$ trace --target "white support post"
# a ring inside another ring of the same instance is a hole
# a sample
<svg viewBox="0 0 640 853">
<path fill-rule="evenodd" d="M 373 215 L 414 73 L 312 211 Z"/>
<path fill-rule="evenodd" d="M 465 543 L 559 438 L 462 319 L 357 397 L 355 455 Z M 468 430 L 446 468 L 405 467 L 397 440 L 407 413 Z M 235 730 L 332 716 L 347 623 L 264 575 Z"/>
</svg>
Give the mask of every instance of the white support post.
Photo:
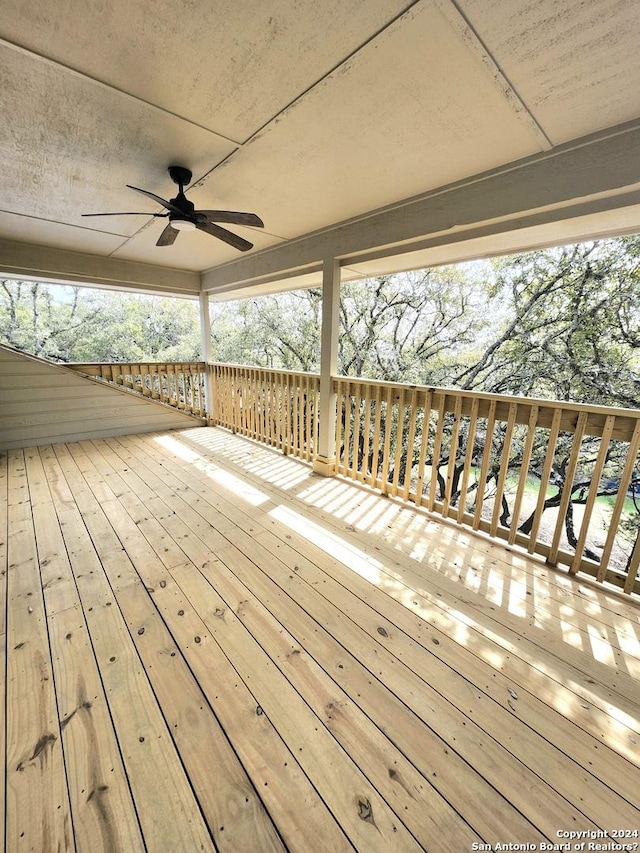
<svg viewBox="0 0 640 853">
<path fill-rule="evenodd" d="M 335 258 L 325 259 L 323 266 L 323 292 L 322 315 L 320 390 L 319 436 L 317 453 L 313 463 L 313 470 L 324 476 L 333 476 L 336 471 L 336 449 L 335 440 L 336 418 L 336 396 L 332 386 L 332 378 L 337 372 L 338 337 L 341 272 L 339 263 Z"/>
<path fill-rule="evenodd" d="M 210 365 L 212 359 L 211 336 L 211 327 L 208 292 L 202 290 L 199 297 L 199 304 L 202 360 L 205 362 L 205 408 L 207 420 L 210 423 L 214 421 L 214 406 L 213 377 Z"/>
</svg>

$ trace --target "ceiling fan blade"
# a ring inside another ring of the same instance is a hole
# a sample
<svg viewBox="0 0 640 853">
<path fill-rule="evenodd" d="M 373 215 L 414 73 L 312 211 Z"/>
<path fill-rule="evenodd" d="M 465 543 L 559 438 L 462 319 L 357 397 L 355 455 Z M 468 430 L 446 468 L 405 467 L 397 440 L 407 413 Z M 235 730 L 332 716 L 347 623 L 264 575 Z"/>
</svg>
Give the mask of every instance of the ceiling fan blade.
<svg viewBox="0 0 640 853">
<path fill-rule="evenodd" d="M 245 225 L 259 227 L 264 227 L 264 223 L 256 214 L 252 213 L 218 210 L 197 210 L 196 215 L 201 214 L 205 215 L 210 222 L 223 222 L 233 224 Z"/>
<path fill-rule="evenodd" d="M 179 232 L 169 224 L 164 228 L 161 234 L 156 243 L 156 246 L 168 246 L 173 244 Z"/>
<path fill-rule="evenodd" d="M 151 192 L 131 185 L 126 185 L 126 186 L 147 196 L 171 212 L 182 214 L 181 209 L 177 207 L 170 202 Z"/>
<path fill-rule="evenodd" d="M 210 222 L 208 223 L 196 222 L 197 230 L 201 230 L 227 243 L 240 251 L 246 251 L 253 248 L 253 244 L 239 236 Z"/>
<path fill-rule="evenodd" d="M 102 213 L 80 214 L 84 217 L 99 216 L 119 216 L 136 215 L 156 217 L 166 217 L 170 214 L 166 213 L 160 213 L 138 212 L 110 212 L 106 213 Z"/>
</svg>

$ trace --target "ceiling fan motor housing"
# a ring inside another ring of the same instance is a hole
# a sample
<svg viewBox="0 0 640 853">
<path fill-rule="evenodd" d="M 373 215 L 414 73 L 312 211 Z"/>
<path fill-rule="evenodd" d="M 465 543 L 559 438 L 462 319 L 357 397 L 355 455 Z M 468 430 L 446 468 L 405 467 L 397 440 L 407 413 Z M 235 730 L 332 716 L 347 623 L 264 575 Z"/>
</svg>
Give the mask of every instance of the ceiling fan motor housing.
<svg viewBox="0 0 640 853">
<path fill-rule="evenodd" d="M 168 170 L 172 181 L 182 187 L 191 183 L 192 177 L 192 172 L 183 166 L 169 166 Z"/>
<path fill-rule="evenodd" d="M 169 222 L 174 229 L 179 230 L 196 230 L 195 206 L 184 194 L 183 187 L 191 182 L 192 178 L 192 173 L 189 169 L 179 166 L 170 166 L 168 170 L 171 178 L 179 187 L 179 192 L 176 197 L 170 200 L 171 204 L 180 209 L 181 213 L 169 212 Z"/>
</svg>

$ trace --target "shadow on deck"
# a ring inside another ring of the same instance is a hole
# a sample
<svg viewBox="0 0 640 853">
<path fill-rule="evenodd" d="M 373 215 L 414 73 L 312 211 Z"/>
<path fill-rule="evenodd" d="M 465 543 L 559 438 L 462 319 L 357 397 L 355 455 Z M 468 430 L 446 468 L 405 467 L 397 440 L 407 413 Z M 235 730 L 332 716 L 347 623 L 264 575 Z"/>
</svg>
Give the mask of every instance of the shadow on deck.
<svg viewBox="0 0 640 853">
<path fill-rule="evenodd" d="M 635 602 L 557 570 L 341 478 L 315 476 L 308 465 L 220 429 L 201 428 L 11 451 L 5 461 L 0 508 L 6 521 L 6 629 L 6 725 L 6 850 L 124 850 L 319 851 L 463 851 L 510 843 L 566 843 L 564 832 L 602 833 L 640 828 L 640 688 L 640 610 Z"/>
</svg>

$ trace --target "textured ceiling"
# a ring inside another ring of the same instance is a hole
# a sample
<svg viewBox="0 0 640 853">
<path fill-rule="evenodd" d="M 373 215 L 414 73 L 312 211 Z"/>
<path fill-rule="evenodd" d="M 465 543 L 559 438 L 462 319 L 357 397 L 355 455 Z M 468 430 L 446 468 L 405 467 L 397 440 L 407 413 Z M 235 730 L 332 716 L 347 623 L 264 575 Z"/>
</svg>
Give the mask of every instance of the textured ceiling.
<svg viewBox="0 0 640 853">
<path fill-rule="evenodd" d="M 127 182 L 168 198 L 175 193 L 165 168 L 176 162 L 192 169 L 195 183 L 188 195 L 199 206 L 258 212 L 266 229 L 233 228 L 256 245 L 253 254 L 516 161 L 551 151 L 565 142 L 640 118 L 640 13 L 637 0 L 421 0 L 414 2 L 375 0 L 266 0 L 260 3 L 124 0 L 90 4 L 83 0 L 4 0 L 0 25 L 0 238 L 201 273 L 236 259 L 237 251 L 203 233 L 182 234 L 171 248 L 154 246 L 164 223 L 149 216 L 83 219 L 80 214 L 103 211 L 158 211 L 156 204 L 126 188 Z"/>
</svg>

